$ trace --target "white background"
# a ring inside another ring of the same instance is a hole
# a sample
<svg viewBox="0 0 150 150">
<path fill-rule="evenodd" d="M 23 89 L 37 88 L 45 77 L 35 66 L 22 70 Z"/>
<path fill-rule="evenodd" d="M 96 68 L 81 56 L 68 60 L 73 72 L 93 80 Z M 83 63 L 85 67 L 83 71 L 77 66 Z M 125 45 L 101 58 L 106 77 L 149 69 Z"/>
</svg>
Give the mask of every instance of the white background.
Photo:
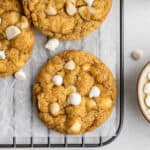
<svg viewBox="0 0 150 150">
<path fill-rule="evenodd" d="M 143 119 L 143 117 L 140 112 L 137 105 L 136 90 L 136 83 L 137 77 L 141 69 L 146 62 L 150 60 L 150 0 L 124 0 L 125 2 L 125 56 L 124 54 L 125 60 L 125 110 L 124 125 L 121 133 L 119 137 L 111 144 L 103 148 L 99 148 L 99 149 L 108 150 L 135 150 L 133 149 L 139 150 L 143 149 L 146 150 L 150 150 L 150 124 Z M 131 59 L 130 55 L 132 51 L 138 49 L 143 49 L 144 53 L 144 57 L 139 61 L 135 61 Z"/>
<path fill-rule="evenodd" d="M 146 150 L 150 150 L 150 124 L 146 121 L 144 119 L 138 108 L 137 104 L 136 89 L 136 81 L 139 73 L 144 64 L 148 61 L 150 61 L 150 0 L 124 0 L 125 6 L 124 4 L 125 10 L 125 19 L 124 23 L 125 27 L 125 56 L 124 54 L 125 60 L 125 111 L 124 124 L 123 129 L 119 137 L 111 144 L 110 145 L 103 148 L 105 150 L 135 150 L 133 149 L 139 150 L 143 149 Z M 143 49 L 144 53 L 144 57 L 139 61 L 133 61 L 130 56 L 131 52 L 137 49 Z"/>
</svg>

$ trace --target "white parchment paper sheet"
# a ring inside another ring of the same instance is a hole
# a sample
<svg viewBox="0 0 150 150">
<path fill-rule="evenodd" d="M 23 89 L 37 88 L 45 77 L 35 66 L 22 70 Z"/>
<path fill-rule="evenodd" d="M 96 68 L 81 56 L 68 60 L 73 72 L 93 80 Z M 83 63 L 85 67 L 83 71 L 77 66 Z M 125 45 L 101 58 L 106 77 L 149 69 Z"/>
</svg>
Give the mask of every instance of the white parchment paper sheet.
<svg viewBox="0 0 150 150">
<path fill-rule="evenodd" d="M 34 79 L 42 65 L 52 56 L 63 50 L 70 49 L 82 49 L 90 52 L 96 55 L 105 62 L 112 71 L 114 75 L 117 79 L 119 85 L 119 55 L 120 57 L 119 48 L 119 8 L 119 0 L 113 0 L 113 7 L 109 16 L 101 27 L 101 28 L 97 30 L 87 37 L 83 39 L 77 41 L 67 42 L 60 42 L 60 46 L 55 52 L 51 52 L 47 51 L 44 47 L 47 38 L 38 31 L 35 32 L 36 38 L 36 45 L 35 43 L 33 54 L 30 60 L 24 68 L 23 68 L 27 76 L 27 81 L 16 81 L 13 77 L 1 78 L 0 81 L 0 137 L 4 139 L 4 137 L 17 137 L 18 141 L 24 138 L 28 138 L 33 137 L 36 143 L 40 142 L 45 143 L 47 142 L 47 136 L 51 137 L 51 143 L 64 143 L 64 135 L 57 133 L 54 131 L 50 130 L 38 119 L 35 108 L 32 102 L 32 86 L 34 82 Z M 87 143 L 99 142 L 99 136 L 106 137 L 110 136 L 114 136 L 117 126 L 117 117 L 118 115 L 116 106 L 111 116 L 108 121 L 99 128 L 92 132 L 83 135 Z M 67 136 L 67 143 L 81 143 L 81 136 Z"/>
</svg>

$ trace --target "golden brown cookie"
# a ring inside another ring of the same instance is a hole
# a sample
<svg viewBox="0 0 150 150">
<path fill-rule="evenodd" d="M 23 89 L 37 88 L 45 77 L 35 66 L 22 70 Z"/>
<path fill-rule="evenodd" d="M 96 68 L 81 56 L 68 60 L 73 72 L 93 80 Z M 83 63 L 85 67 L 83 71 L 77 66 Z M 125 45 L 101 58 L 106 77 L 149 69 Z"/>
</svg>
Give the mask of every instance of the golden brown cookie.
<svg viewBox="0 0 150 150">
<path fill-rule="evenodd" d="M 25 13 L 29 19 L 30 18 L 35 26 L 42 32 L 46 35 L 57 38 L 63 40 L 76 40 L 81 38 L 89 34 L 100 26 L 105 19 L 109 12 L 112 4 L 112 0 L 33 0 L 27 1 L 29 0 L 23 0 L 23 4 L 25 12 Z"/>
<path fill-rule="evenodd" d="M 19 2 L 16 0 L 4 0 L 6 1 L 0 0 L 0 77 L 11 75 L 21 69 L 27 61 L 31 55 L 34 42 L 34 32 L 28 20 L 21 12 L 21 8 Z"/>
<path fill-rule="evenodd" d="M 16 11 L 21 12 L 22 10 L 20 4 L 18 0 L 0 0 L 0 14 L 1 14 L 6 11 Z"/>
<path fill-rule="evenodd" d="M 43 67 L 38 75 L 34 85 L 33 91 L 34 95 L 34 101 L 36 105 L 40 119 L 50 128 L 62 133 L 69 134 L 79 134 L 87 132 L 94 129 L 98 127 L 106 121 L 111 114 L 114 105 L 116 100 L 116 82 L 111 72 L 101 60 L 91 54 L 83 51 L 75 50 L 68 50 L 63 52 L 49 60 L 47 64 Z"/>
</svg>

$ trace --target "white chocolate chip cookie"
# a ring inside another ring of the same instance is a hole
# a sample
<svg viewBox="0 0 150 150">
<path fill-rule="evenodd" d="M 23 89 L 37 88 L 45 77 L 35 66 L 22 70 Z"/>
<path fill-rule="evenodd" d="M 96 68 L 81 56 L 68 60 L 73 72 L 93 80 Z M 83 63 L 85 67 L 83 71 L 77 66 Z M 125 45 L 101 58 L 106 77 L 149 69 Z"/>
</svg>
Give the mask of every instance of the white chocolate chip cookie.
<svg viewBox="0 0 150 150">
<path fill-rule="evenodd" d="M 21 69 L 26 63 L 29 59 L 32 53 L 32 49 L 34 44 L 34 33 L 33 29 L 29 23 L 27 18 L 23 15 L 22 10 L 22 9 L 18 0 L 5 0 L 5 3 L 4 1 L 0 1 L 0 77 L 9 76 L 9 75 L 13 75 Z M 19 75 L 19 78 L 17 73 L 17 78 L 21 79 Z M 22 24 L 24 23 L 28 23 L 28 25 L 26 24 Z"/>
<path fill-rule="evenodd" d="M 34 25 L 44 34 L 48 36 L 62 40 L 75 40 L 80 39 L 88 35 L 99 27 L 103 23 L 107 16 L 111 8 L 112 4 L 112 0 L 51 0 L 44 0 L 46 1 L 40 0 L 33 0 L 29 1 L 25 0 L 22 0 L 26 16 L 31 19 Z"/>
<path fill-rule="evenodd" d="M 49 60 L 41 70 L 34 84 L 33 92 L 34 97 L 34 101 L 40 118 L 47 126 L 49 128 L 65 134 L 81 134 L 95 129 L 104 123 L 109 117 L 111 113 L 115 103 L 116 99 L 116 82 L 110 70 L 96 57 L 86 52 L 78 50 L 67 50 L 55 56 Z"/>
</svg>

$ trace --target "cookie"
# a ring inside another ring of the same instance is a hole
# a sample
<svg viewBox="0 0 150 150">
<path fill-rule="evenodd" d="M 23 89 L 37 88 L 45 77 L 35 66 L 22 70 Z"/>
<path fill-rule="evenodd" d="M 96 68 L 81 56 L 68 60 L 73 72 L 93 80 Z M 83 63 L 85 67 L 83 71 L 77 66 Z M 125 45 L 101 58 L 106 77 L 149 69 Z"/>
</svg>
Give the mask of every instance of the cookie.
<svg viewBox="0 0 150 150">
<path fill-rule="evenodd" d="M 2 12 L 11 11 L 15 11 L 22 12 L 22 10 L 20 4 L 18 0 L 7 0 L 3 1 L 5 0 L 0 0 L 0 14 L 4 13 Z"/>
<path fill-rule="evenodd" d="M 55 56 L 46 63 L 43 67 L 39 73 L 36 79 L 33 89 L 34 101 L 40 118 L 48 127 L 57 131 L 61 133 L 70 134 L 79 134 L 87 132 L 97 128 L 105 122 L 109 117 L 115 104 L 116 98 L 116 82 L 111 72 L 102 61 L 95 56 L 86 52 L 78 50 L 67 50 Z"/>
<path fill-rule="evenodd" d="M 76 40 L 81 38 L 89 34 L 100 26 L 105 19 L 109 12 L 112 5 L 112 0 L 33 0 L 27 1 L 29 0 L 23 0 L 23 4 L 25 12 L 25 13 L 29 19 L 30 18 L 35 26 L 42 32 L 46 35 L 49 36 L 57 38 L 63 40 Z"/>
<path fill-rule="evenodd" d="M 8 76 L 13 74 L 22 68 L 28 60 L 32 53 L 32 50 L 34 42 L 34 32 L 27 18 L 21 12 L 21 7 L 18 1 L 16 0 L 4 0 L 6 1 L 0 0 L 0 77 Z"/>
</svg>

